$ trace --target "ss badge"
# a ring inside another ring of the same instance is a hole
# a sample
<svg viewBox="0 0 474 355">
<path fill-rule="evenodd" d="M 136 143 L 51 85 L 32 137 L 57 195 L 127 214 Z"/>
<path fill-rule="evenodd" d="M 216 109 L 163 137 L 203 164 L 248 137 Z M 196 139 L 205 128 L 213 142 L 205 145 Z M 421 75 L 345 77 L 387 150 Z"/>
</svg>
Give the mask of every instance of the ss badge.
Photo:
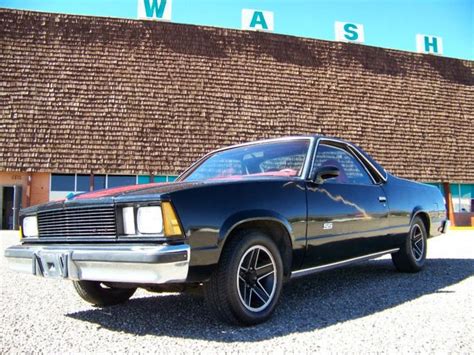
<svg viewBox="0 0 474 355">
<path fill-rule="evenodd" d="M 333 228 L 333 223 L 327 222 L 329 223 L 324 223 L 323 225 L 323 229 L 325 230 L 329 230 Z"/>
</svg>

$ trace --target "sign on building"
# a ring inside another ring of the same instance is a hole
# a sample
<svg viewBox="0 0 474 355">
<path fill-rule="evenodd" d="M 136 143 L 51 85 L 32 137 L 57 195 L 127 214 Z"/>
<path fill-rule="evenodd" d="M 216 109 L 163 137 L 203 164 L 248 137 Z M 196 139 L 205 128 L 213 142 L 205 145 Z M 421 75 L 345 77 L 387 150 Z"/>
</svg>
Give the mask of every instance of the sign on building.
<svg viewBox="0 0 474 355">
<path fill-rule="evenodd" d="M 364 36 L 364 27 L 362 24 L 358 24 L 347 22 L 343 22 L 335 21 L 335 37 L 336 41 L 348 42 L 363 43 L 365 39 Z"/>
<path fill-rule="evenodd" d="M 437 36 L 420 34 L 416 34 L 416 40 L 417 52 L 421 53 L 425 53 L 441 55 L 443 54 L 443 45 L 442 38 Z"/>
<path fill-rule="evenodd" d="M 153 20 L 171 21 L 171 14 L 172 0 L 138 0 L 138 19 Z"/>
<path fill-rule="evenodd" d="M 265 11 L 250 9 L 242 9 L 241 28 L 244 30 L 249 30 L 270 31 L 270 32 L 274 30 L 274 13 L 270 11 Z"/>
</svg>

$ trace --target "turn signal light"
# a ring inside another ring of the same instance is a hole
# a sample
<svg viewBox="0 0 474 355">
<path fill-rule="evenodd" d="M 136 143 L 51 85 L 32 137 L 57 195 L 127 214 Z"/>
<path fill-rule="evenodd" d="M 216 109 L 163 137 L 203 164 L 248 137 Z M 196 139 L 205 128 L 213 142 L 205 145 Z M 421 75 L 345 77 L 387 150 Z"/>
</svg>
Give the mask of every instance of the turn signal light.
<svg viewBox="0 0 474 355">
<path fill-rule="evenodd" d="M 182 236 L 183 232 L 179 223 L 178 219 L 174 210 L 170 202 L 162 202 L 161 205 L 163 217 L 163 221 L 164 233 L 166 237 L 178 236 Z"/>
</svg>

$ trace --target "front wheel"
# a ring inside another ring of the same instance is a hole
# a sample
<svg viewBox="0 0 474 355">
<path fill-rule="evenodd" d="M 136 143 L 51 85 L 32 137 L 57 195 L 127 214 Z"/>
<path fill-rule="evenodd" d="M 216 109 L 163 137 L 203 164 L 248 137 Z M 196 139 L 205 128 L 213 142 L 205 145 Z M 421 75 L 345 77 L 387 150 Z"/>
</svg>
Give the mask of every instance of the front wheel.
<svg viewBox="0 0 474 355">
<path fill-rule="evenodd" d="M 427 232 L 424 223 L 419 217 L 415 217 L 412 223 L 404 244 L 397 253 L 392 254 L 392 260 L 397 270 L 403 272 L 419 272 L 423 267 L 426 259 L 427 251 Z"/>
<path fill-rule="evenodd" d="M 283 262 L 278 248 L 273 240 L 263 233 L 256 231 L 250 231 L 237 234 L 225 247 L 219 263 L 209 282 L 205 286 L 205 294 L 211 310 L 219 318 L 229 324 L 250 325 L 261 323 L 268 319 L 274 311 L 280 296 L 283 280 Z"/>
<path fill-rule="evenodd" d="M 122 288 L 110 287 L 103 283 L 95 281 L 73 281 L 74 288 L 80 297 L 87 302 L 97 306 L 107 306 L 114 305 L 126 302 L 135 292 L 137 288 Z"/>
</svg>

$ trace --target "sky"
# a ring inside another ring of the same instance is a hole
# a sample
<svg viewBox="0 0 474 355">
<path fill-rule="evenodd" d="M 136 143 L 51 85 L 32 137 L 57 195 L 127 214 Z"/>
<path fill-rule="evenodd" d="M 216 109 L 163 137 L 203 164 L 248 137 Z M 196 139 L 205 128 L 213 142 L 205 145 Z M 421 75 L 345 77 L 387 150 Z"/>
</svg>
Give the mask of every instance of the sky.
<svg viewBox="0 0 474 355">
<path fill-rule="evenodd" d="M 274 32 L 284 34 L 327 40 L 334 40 L 334 22 L 339 21 L 363 24 L 365 31 L 365 45 L 412 51 L 416 51 L 415 34 L 442 36 L 444 56 L 474 60 L 474 0 L 299 0 L 172 0 L 172 22 L 240 29 L 242 8 L 274 11 Z M 0 0 L 0 7 L 70 14 L 137 19 L 137 0 Z"/>
</svg>

